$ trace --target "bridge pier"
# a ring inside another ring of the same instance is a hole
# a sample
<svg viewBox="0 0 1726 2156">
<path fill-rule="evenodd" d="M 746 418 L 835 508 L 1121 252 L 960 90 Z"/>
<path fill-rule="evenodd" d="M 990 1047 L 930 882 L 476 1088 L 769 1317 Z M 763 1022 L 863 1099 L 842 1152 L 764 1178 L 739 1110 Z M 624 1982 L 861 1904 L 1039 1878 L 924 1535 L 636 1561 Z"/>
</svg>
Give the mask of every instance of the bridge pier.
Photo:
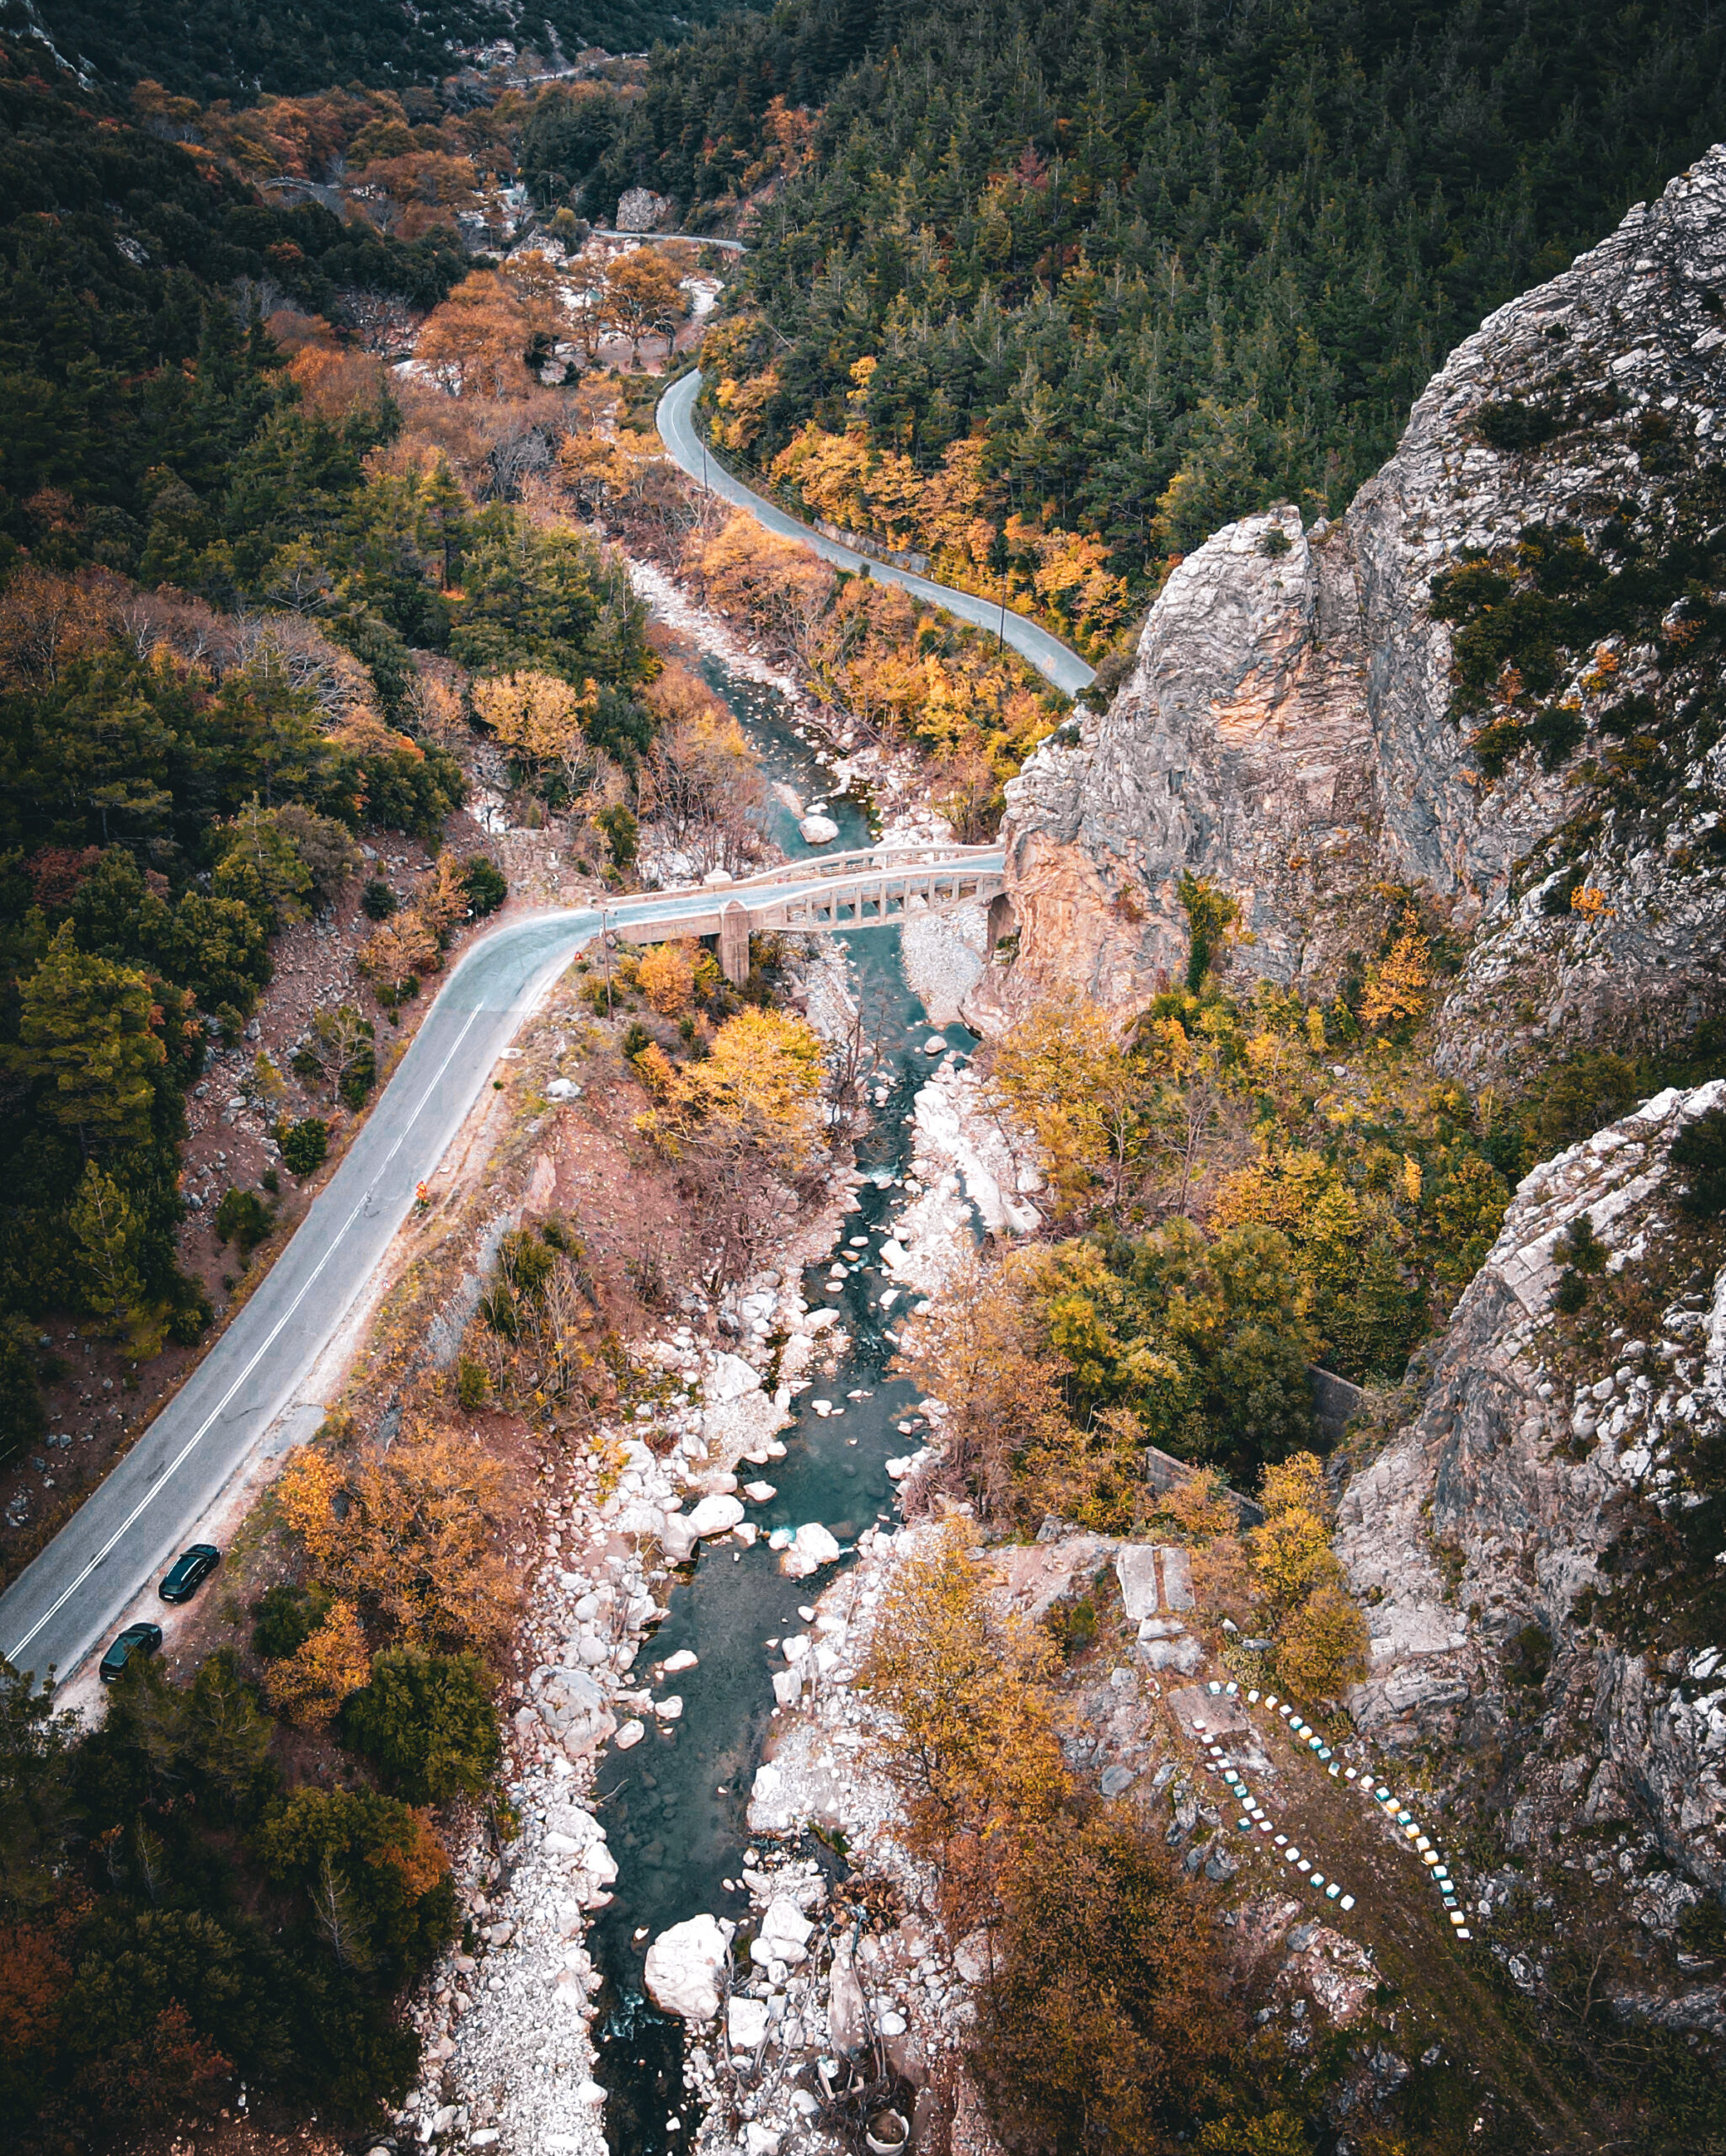
<svg viewBox="0 0 1726 2156">
<path fill-rule="evenodd" d="M 750 948 L 751 913 L 741 902 L 732 899 L 722 909 L 719 937 L 719 959 L 724 976 L 734 986 L 742 986 L 747 980 L 750 969 Z"/>
</svg>

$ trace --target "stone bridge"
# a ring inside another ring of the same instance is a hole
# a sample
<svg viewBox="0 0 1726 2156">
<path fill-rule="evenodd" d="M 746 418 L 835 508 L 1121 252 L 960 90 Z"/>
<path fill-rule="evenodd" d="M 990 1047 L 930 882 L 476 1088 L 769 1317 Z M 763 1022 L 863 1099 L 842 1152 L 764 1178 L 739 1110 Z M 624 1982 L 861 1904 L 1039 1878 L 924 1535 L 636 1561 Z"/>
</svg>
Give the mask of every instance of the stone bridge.
<svg viewBox="0 0 1726 2156">
<path fill-rule="evenodd" d="M 967 904 L 987 905 L 990 947 L 1013 924 L 1011 902 L 1005 894 L 1004 856 L 999 846 L 898 845 L 851 851 L 784 865 L 729 883 L 710 885 L 712 907 L 679 915 L 675 926 L 682 935 L 716 937 L 722 970 L 735 985 L 748 978 L 750 935 L 764 931 L 827 933 L 899 923 L 911 913 L 946 911 Z"/>
</svg>

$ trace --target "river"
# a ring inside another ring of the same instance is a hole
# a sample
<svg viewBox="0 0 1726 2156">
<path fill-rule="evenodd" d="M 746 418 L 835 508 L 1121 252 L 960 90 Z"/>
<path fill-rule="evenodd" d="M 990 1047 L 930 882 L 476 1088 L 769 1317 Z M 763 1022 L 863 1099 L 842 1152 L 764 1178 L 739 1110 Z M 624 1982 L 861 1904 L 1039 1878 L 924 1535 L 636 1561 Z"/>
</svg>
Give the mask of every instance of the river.
<svg viewBox="0 0 1726 2156">
<path fill-rule="evenodd" d="M 652 1665 L 687 1647 L 700 1662 L 679 1684 L 686 1705 L 681 1721 L 657 1726 L 635 1750 L 603 1758 L 594 1794 L 618 1869 L 614 1902 L 596 1920 L 589 1946 L 607 1981 L 596 2031 L 596 2076 L 607 2090 L 607 2135 L 615 2156 L 654 2156 L 692 2147 L 699 2117 L 682 2084 L 683 2022 L 660 2016 L 644 1999 L 642 1972 L 646 1945 L 660 1930 L 703 1911 L 744 1920 L 750 1902 L 736 1882 L 749 1845 L 745 1806 L 772 1717 L 775 1657 L 766 1643 L 804 1629 L 799 1614 L 831 1573 L 801 1582 L 783 1577 L 765 1539 L 773 1527 L 820 1521 L 846 1545 L 871 1524 L 893 1516 L 895 1493 L 884 1463 L 920 1442 L 895 1428 L 915 1413 L 915 1388 L 888 1374 L 891 1315 L 876 1306 L 884 1284 L 878 1254 L 906 1194 L 896 1184 L 907 1157 L 914 1097 L 932 1067 L 924 1046 L 932 1030 L 904 976 L 897 926 L 846 934 L 854 991 L 880 1019 L 886 1052 L 876 1083 L 890 1090 L 858 1150 L 866 1182 L 843 1235 L 868 1237 L 842 1291 L 828 1293 L 826 1262 L 809 1269 L 802 1287 L 807 1304 L 841 1307 L 850 1343 L 834 1376 L 819 1380 L 794 1401 L 794 1423 L 780 1433 L 787 1453 L 769 1471 L 778 1496 L 751 1512 L 762 1535 L 745 1551 L 727 1539 L 699 1547 L 697 1566 L 672 1591 L 668 1616 L 639 1654 L 630 1681 L 647 1685 Z M 872 842 L 867 803 L 828 792 L 831 777 L 791 725 L 782 698 L 707 656 L 699 671 L 730 707 L 761 753 L 767 780 L 788 785 L 804 803 L 823 800 L 840 833 L 828 850 L 807 846 L 789 808 L 774 799 L 770 835 L 792 860 Z M 959 1024 L 941 1030 L 951 1046 L 968 1052 L 976 1038 Z M 823 1418 L 808 1406 L 811 1398 L 830 1399 L 843 1412 Z"/>
</svg>

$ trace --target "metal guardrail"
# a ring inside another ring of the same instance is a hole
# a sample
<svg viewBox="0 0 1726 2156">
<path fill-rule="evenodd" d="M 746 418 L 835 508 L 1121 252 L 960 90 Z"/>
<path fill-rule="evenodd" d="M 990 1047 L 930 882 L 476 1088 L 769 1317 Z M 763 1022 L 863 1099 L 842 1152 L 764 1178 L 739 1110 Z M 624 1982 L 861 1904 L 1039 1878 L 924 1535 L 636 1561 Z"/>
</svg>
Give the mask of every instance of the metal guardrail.
<svg viewBox="0 0 1726 2156">
<path fill-rule="evenodd" d="M 710 894 L 720 904 L 726 894 L 819 878 L 826 881 L 852 874 L 890 873 L 900 868 L 959 867 L 989 858 L 1004 858 L 1001 846 L 989 843 L 965 846 L 931 843 L 922 845 L 884 846 L 812 857 L 806 861 L 781 864 L 726 883 L 680 887 L 659 895 Z"/>
</svg>

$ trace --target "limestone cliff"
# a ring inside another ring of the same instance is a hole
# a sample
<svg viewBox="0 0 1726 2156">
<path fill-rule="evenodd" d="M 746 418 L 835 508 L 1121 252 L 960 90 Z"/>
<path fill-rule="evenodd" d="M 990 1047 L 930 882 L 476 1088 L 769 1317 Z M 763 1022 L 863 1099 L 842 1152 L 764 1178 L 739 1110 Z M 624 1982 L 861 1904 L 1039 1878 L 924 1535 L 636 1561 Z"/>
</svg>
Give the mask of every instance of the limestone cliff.
<svg viewBox="0 0 1726 2156">
<path fill-rule="evenodd" d="M 1424 1758 L 1447 1796 L 1493 1831 L 1473 1842 L 1478 1854 L 1498 1848 L 1515 1870 L 1480 1881 L 1488 1900 L 1542 1895 L 1565 1872 L 1587 1871 L 1651 1932 L 1664 1936 L 1704 1892 L 1726 1896 L 1726 1641 L 1722 1633 L 1719 1468 L 1726 1452 L 1726 1229 L 1686 1217 L 1669 1154 L 1676 1134 L 1726 1099 L 1726 1081 L 1668 1092 L 1535 1171 L 1517 1192 L 1496 1245 L 1463 1297 L 1424 1378 L 1414 1378 L 1384 1430 L 1349 1461 L 1336 1541 L 1372 1631 L 1370 1674 L 1349 1703 L 1360 1728 L 1383 1747 Z"/>
<path fill-rule="evenodd" d="M 1715 461 L 1726 420 L 1726 150 L 1718 147 L 1559 278 L 1501 309 L 1456 351 L 1417 403 L 1397 452 L 1333 527 L 1282 508 L 1222 530 L 1173 570 L 1145 627 L 1133 672 L 1104 714 L 1085 713 L 1032 758 L 1008 789 L 1008 858 L 1022 938 L 1007 1002 L 1076 985 L 1125 1013 L 1184 967 L 1189 937 L 1175 890 L 1183 869 L 1212 878 L 1238 898 L 1252 935 L 1234 966 L 1328 993 L 1351 958 L 1373 954 L 1398 887 L 1411 890 L 1467 951 L 1440 1023 L 1440 1059 L 1464 1073 L 1499 1069 L 1551 1038 L 1670 1039 L 1726 1001 L 1721 972 L 1726 750 L 1718 745 L 1726 495 Z"/>
</svg>

